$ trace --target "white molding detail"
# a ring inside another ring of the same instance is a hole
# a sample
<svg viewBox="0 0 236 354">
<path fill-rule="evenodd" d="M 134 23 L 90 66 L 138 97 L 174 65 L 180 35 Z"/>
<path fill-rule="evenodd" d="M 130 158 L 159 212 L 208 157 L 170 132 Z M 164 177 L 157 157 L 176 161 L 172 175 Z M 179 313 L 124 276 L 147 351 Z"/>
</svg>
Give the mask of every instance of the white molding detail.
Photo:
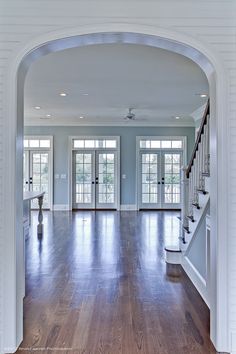
<svg viewBox="0 0 236 354">
<path fill-rule="evenodd" d="M 83 122 L 64 122 L 52 121 L 48 122 L 36 121 L 25 121 L 25 126 L 81 126 L 85 127 L 90 126 L 94 126 L 99 127 L 97 126 L 105 127 L 103 126 L 131 127 L 181 127 L 179 128 L 188 127 L 195 127 L 195 122 L 175 122 L 162 121 L 152 122 L 146 122 L 135 121 L 131 123 L 129 122 L 124 122 L 126 123 L 120 122 Z"/>
<path fill-rule="evenodd" d="M 71 207 L 70 209 L 69 204 L 54 204 L 52 210 L 55 211 L 60 211 L 71 210 Z"/>
<path fill-rule="evenodd" d="M 18 347 L 18 346 L 14 347 L 7 347 L 3 349 L 3 352 L 1 352 L 2 354 L 9 353 L 15 353 L 17 351 Z"/>
<path fill-rule="evenodd" d="M 17 45 L 7 60 L 6 91 L 4 87 L 4 134 L 3 138 L 4 156 L 3 183 L 7 186 L 13 186 L 13 188 L 4 188 L 2 197 L 4 201 L 2 230 L 3 238 L 3 250 L 1 264 L 5 265 L 7 271 L 0 274 L 3 278 L 0 296 L 3 297 L 0 305 L 3 310 L 3 326 L 2 326 L 4 346 L 12 346 L 22 341 L 23 325 L 23 303 L 19 291 L 24 274 L 19 273 L 17 266 L 21 250 L 16 247 L 16 243 L 23 234 L 23 230 L 19 226 L 22 221 L 22 182 L 20 177 L 22 173 L 22 165 L 16 162 L 21 161 L 22 155 L 21 144 L 15 144 L 21 141 L 21 129 L 23 125 L 23 84 L 26 71 L 33 61 L 48 53 L 88 44 L 111 43 L 136 43 L 170 50 L 185 56 L 197 63 L 204 71 L 208 79 L 210 87 L 211 107 L 212 118 L 211 123 L 211 187 L 211 219 L 213 239 L 211 246 L 211 274 L 213 274 L 211 288 L 211 316 L 210 331 L 211 339 L 219 352 L 228 352 L 229 346 L 229 293 L 229 250 L 230 242 L 229 203 L 230 188 L 232 177 L 228 172 L 230 164 L 229 112 L 228 95 L 228 72 L 225 68 L 224 61 L 217 48 L 206 41 L 199 39 L 197 33 L 189 34 L 172 27 L 172 23 L 166 23 L 164 27 L 151 24 L 147 21 L 143 24 L 125 21 L 119 23 L 111 16 L 113 22 L 96 23 L 93 18 L 90 24 L 72 27 L 61 24 L 61 28 L 35 35 L 23 45 Z M 230 100 L 232 113 L 234 108 L 233 104 Z"/>
<path fill-rule="evenodd" d="M 182 264 L 181 264 L 184 270 L 196 288 L 200 294 L 206 304 L 207 304 L 208 308 L 210 308 L 210 305 L 208 301 L 206 281 L 205 280 L 198 271 L 195 267 L 191 262 L 188 257 L 184 256 L 183 256 L 182 260 Z"/>
<path fill-rule="evenodd" d="M 123 211 L 134 211 L 138 210 L 136 204 L 121 204 L 120 206 L 120 210 Z"/>
</svg>

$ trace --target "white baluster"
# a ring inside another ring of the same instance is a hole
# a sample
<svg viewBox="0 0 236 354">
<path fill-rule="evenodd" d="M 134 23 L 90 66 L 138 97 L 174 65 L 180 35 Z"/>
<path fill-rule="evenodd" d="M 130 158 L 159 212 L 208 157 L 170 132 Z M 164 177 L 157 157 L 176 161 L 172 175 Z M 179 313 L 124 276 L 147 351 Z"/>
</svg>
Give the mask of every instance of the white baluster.
<svg viewBox="0 0 236 354">
<path fill-rule="evenodd" d="M 193 175 L 192 170 L 189 176 L 189 193 L 188 210 L 188 215 L 189 217 L 193 217 L 193 204 L 192 206 L 193 200 Z"/>
<path fill-rule="evenodd" d="M 207 133 L 207 172 L 210 173 L 210 117 L 208 114 L 207 119 L 207 128 L 208 126 Z"/>
<path fill-rule="evenodd" d="M 204 171 L 205 173 L 209 173 L 209 115 L 207 118 L 207 122 L 205 126 L 206 131 L 205 132 L 205 159 L 204 157 L 205 164 Z"/>
<path fill-rule="evenodd" d="M 188 212 L 189 192 L 189 180 L 186 175 L 187 168 L 186 167 L 182 167 L 181 176 L 181 192 L 182 198 L 181 215 L 181 219 L 182 227 L 186 229 L 188 229 L 188 225 L 189 226 L 187 215 L 188 217 Z M 182 236 L 181 234 L 182 240 L 184 243 L 185 241 L 185 234 L 183 229 L 182 231 Z"/>
<path fill-rule="evenodd" d="M 203 132 L 201 138 L 201 169 L 200 173 L 201 183 L 201 189 L 204 190 L 205 188 L 205 180 L 203 176 L 204 168 L 204 144 L 205 136 L 204 131 L 205 133 L 205 128 L 204 126 Z"/>
</svg>

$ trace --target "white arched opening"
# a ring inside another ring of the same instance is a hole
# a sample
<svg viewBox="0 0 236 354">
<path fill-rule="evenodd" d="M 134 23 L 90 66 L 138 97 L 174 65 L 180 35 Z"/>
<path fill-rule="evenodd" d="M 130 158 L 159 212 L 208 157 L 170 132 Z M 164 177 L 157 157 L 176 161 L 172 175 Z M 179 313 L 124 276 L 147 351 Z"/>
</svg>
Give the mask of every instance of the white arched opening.
<svg viewBox="0 0 236 354">
<path fill-rule="evenodd" d="M 228 297 L 227 280 L 227 219 L 227 186 L 226 182 L 227 170 L 225 155 L 227 150 L 226 126 L 224 122 L 226 111 L 226 91 L 224 79 L 224 72 L 218 57 L 195 39 L 178 33 L 156 27 L 117 23 L 101 25 L 80 27 L 73 29 L 66 29 L 41 36 L 26 45 L 20 52 L 16 53 L 9 65 L 8 85 L 6 95 L 6 131 L 4 144 L 6 153 L 5 158 L 5 185 L 13 187 L 6 190 L 4 196 L 5 204 L 4 233 L 4 253 L 6 268 L 3 274 L 4 279 L 3 304 L 3 352 L 14 352 L 23 338 L 23 290 L 22 286 L 24 277 L 22 262 L 23 239 L 22 220 L 22 173 L 23 135 L 23 112 L 24 82 L 27 71 L 31 64 L 40 57 L 49 53 L 80 46 L 86 45 L 110 43 L 126 43 L 139 44 L 161 48 L 178 53 L 189 58 L 199 65 L 205 73 L 209 82 L 211 102 L 211 144 L 210 148 L 211 158 L 211 217 L 212 223 L 211 232 L 213 236 L 211 244 L 211 294 L 210 298 L 211 314 L 211 338 L 218 351 L 228 351 L 228 320 L 227 301 Z"/>
</svg>

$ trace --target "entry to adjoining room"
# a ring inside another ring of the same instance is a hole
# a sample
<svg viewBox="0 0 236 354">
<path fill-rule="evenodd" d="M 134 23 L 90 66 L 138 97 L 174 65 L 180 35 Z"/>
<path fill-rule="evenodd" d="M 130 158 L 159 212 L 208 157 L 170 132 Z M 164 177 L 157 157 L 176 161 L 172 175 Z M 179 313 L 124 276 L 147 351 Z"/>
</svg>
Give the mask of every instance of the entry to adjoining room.
<svg viewBox="0 0 236 354">
<path fill-rule="evenodd" d="M 182 236 L 179 218 L 183 200 L 181 169 L 190 162 L 198 137 L 198 130 L 205 127 L 202 119 L 208 103 L 209 91 L 207 79 L 201 69 L 189 59 L 166 50 L 137 45 L 111 44 L 76 48 L 47 55 L 33 64 L 26 78 L 25 109 L 25 160 L 24 188 L 30 187 L 32 191 L 44 193 L 44 210 L 44 229 L 39 239 L 35 230 L 38 212 L 33 210 L 25 245 L 26 265 L 25 333 L 20 349 L 52 348 L 52 350 L 84 350 L 92 353 L 101 347 L 101 352 L 124 353 L 137 350 L 144 353 L 151 353 L 155 350 L 182 353 L 185 347 L 184 343 L 190 343 L 193 353 L 215 353 L 209 337 L 209 309 L 180 265 L 175 275 L 166 272 L 164 244 L 178 245 Z M 59 68 L 65 61 L 70 69 L 66 73 Z M 32 320 L 32 311 L 37 311 L 36 320 Z M 42 145 L 47 139 L 51 142 L 46 148 Z M 36 209 L 37 205 L 32 201 L 31 208 Z M 38 142 L 37 150 L 31 146 Z M 127 118 L 127 112 L 132 114 L 132 118 Z M 193 298 L 189 302 L 189 292 Z"/>
</svg>

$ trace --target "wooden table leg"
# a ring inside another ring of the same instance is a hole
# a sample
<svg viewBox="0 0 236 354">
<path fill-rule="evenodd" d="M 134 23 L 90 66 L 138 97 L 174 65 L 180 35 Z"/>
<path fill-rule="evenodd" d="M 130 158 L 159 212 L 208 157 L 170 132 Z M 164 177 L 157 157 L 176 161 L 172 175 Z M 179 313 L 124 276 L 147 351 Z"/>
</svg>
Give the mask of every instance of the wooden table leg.
<svg viewBox="0 0 236 354">
<path fill-rule="evenodd" d="M 37 230 L 38 236 L 42 237 L 43 233 L 43 223 L 42 225 L 43 217 L 42 207 L 43 203 L 43 196 L 39 196 L 41 197 L 38 197 L 38 202 L 39 208 L 38 219 L 39 225 L 38 223 Z"/>
</svg>

